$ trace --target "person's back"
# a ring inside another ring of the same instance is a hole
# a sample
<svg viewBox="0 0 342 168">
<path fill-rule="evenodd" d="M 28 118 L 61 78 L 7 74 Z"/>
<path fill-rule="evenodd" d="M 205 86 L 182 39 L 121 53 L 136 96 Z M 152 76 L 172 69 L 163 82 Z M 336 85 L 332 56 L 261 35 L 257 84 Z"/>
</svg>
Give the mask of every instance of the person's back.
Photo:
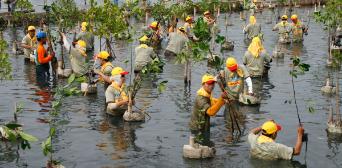
<svg viewBox="0 0 342 168">
<path fill-rule="evenodd" d="M 248 138 L 248 142 L 250 145 L 250 153 L 252 157 L 260 159 L 269 160 L 275 160 L 280 159 L 287 160 L 291 160 L 294 155 L 299 155 L 301 151 L 302 144 L 305 139 L 303 139 L 304 132 L 304 128 L 300 124 L 297 130 L 297 139 L 295 147 L 289 147 L 285 145 L 275 142 L 278 132 L 282 130 L 282 127 L 273 120 L 270 120 L 265 122 L 262 126 L 254 128 L 249 132 Z"/>
<path fill-rule="evenodd" d="M 292 34 L 293 36 L 292 35 L 293 42 L 299 42 L 303 41 L 303 25 L 302 23 L 298 21 L 297 23 L 292 23 Z"/>
<path fill-rule="evenodd" d="M 170 38 L 167 48 L 165 49 L 169 51 L 170 51 L 177 55 L 178 54 L 179 54 L 186 44 L 187 40 L 188 41 L 187 37 L 177 32 L 172 32 L 169 34 Z"/>
<path fill-rule="evenodd" d="M 85 60 L 86 56 L 85 52 L 83 52 L 76 48 L 72 47 L 71 48 L 70 57 L 70 61 L 71 67 L 73 71 L 77 76 L 81 76 L 87 73 L 87 65 Z"/>
<path fill-rule="evenodd" d="M 274 26 L 273 30 L 276 31 L 278 31 L 279 36 L 279 40 L 277 40 L 281 43 L 289 43 L 290 41 L 290 35 L 289 35 L 292 30 L 292 26 L 286 21 L 281 21 L 281 22 Z"/>
<path fill-rule="evenodd" d="M 292 159 L 293 152 L 293 148 L 279 143 L 274 142 L 274 141 L 267 137 L 262 135 L 259 136 L 252 133 L 248 135 L 248 141 L 251 146 L 250 153 L 252 157 L 260 159 L 269 160 L 274 160 L 281 159 L 288 160 Z M 260 142 L 262 141 L 268 141 L 266 142 Z"/>
<path fill-rule="evenodd" d="M 152 47 L 147 47 L 149 46 L 145 45 L 142 44 L 135 48 L 135 52 L 136 56 L 135 61 L 135 70 L 140 70 L 149 63 L 151 62 L 153 57 L 155 57 L 155 54 Z"/>
<path fill-rule="evenodd" d="M 262 50 L 258 57 L 253 56 L 251 52 L 250 51 L 246 51 L 244 56 L 243 58 L 243 62 L 246 66 L 247 70 L 251 76 L 252 77 L 258 77 L 262 76 L 264 71 L 264 67 L 265 63 L 269 63 L 270 62 L 270 58 L 268 54 L 267 54 L 265 50 Z"/>
<path fill-rule="evenodd" d="M 254 23 L 256 24 L 248 24 L 246 28 L 247 38 L 250 40 L 257 36 L 261 33 L 261 25 L 258 23 Z"/>
<path fill-rule="evenodd" d="M 91 32 L 85 31 L 81 31 L 76 37 L 76 41 L 81 40 L 85 41 L 87 45 L 86 48 L 87 51 L 93 51 L 94 47 L 94 36 Z"/>
</svg>

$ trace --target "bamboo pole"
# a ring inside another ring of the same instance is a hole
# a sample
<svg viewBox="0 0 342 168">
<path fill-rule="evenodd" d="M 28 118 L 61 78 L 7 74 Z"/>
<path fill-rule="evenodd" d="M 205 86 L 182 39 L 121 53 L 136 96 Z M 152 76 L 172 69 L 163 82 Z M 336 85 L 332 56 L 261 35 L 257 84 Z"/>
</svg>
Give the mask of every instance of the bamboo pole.
<svg viewBox="0 0 342 168">
<path fill-rule="evenodd" d="M 335 94 L 336 102 L 336 119 L 337 123 L 341 123 L 340 107 L 340 98 L 339 89 L 340 91 L 339 84 L 339 71 L 337 71 L 336 74 L 336 96 Z"/>
<path fill-rule="evenodd" d="M 188 80 L 188 75 L 187 77 L 188 71 L 188 61 L 187 59 L 184 65 L 185 66 L 184 71 L 184 83 L 187 84 Z"/>
</svg>

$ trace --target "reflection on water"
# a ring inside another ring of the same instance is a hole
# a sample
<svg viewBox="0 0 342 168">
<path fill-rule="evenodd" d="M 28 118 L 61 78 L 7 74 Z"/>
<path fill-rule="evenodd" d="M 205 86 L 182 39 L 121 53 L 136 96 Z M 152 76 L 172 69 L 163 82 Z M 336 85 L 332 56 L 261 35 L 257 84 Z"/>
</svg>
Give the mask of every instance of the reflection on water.
<svg viewBox="0 0 342 168">
<path fill-rule="evenodd" d="M 107 115 L 104 120 L 99 123 L 98 130 L 99 130 L 101 134 L 110 134 L 109 139 L 99 143 L 96 146 L 101 150 L 111 157 L 112 160 L 119 160 L 125 158 L 125 153 L 127 152 L 128 148 L 132 148 L 132 150 L 136 151 L 140 151 L 140 148 L 135 145 L 136 136 L 135 133 L 135 129 L 141 127 L 139 126 L 143 123 L 133 123 L 125 122 L 121 119 L 123 118 L 114 117 Z"/>
</svg>

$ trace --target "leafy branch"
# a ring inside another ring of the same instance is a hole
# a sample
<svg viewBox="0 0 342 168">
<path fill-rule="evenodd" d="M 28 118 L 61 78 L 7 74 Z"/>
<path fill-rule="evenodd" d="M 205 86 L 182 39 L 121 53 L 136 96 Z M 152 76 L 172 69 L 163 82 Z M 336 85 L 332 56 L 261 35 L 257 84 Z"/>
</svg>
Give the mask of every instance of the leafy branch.
<svg viewBox="0 0 342 168">
<path fill-rule="evenodd" d="M 77 89 L 77 87 L 83 79 L 82 77 L 77 78 L 73 73 L 68 79 L 66 85 L 61 87 L 62 86 L 58 86 L 55 90 L 54 99 L 52 102 L 52 109 L 49 113 L 49 117 L 48 122 L 50 127 L 49 134 L 46 140 L 42 142 L 41 146 L 43 154 L 46 156 L 50 155 L 49 156 L 48 166 L 60 164 L 61 163 L 53 159 L 53 149 L 52 140 L 53 138 L 56 134 L 56 129 L 59 124 L 57 117 L 59 116 L 62 103 L 62 102 L 66 96 L 67 97 L 80 94 L 82 92 L 81 91 Z"/>
<path fill-rule="evenodd" d="M 299 115 L 299 111 L 296 96 L 296 92 L 294 82 L 294 78 L 297 78 L 298 76 L 299 75 L 309 71 L 310 67 L 310 65 L 301 62 L 300 58 L 296 56 L 291 58 L 292 62 L 292 69 L 289 73 L 291 77 L 291 81 L 293 93 L 294 101 L 296 109 L 298 119 L 300 124 L 301 124 L 301 121 Z M 311 111 L 314 108 L 309 108 L 310 113 Z"/>
</svg>

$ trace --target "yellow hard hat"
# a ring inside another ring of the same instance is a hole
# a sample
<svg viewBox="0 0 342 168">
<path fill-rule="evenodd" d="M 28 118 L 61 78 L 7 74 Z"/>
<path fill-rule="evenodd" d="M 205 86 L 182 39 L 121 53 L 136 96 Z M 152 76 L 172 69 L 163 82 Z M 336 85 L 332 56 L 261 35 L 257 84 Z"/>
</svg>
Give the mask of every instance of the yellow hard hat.
<svg viewBox="0 0 342 168">
<path fill-rule="evenodd" d="M 112 76 L 121 75 L 126 75 L 130 72 L 125 71 L 120 67 L 116 67 L 112 70 L 111 74 Z"/>
<path fill-rule="evenodd" d="M 284 15 L 280 18 L 282 19 L 286 19 L 287 21 L 288 17 L 287 15 Z"/>
<path fill-rule="evenodd" d="M 82 40 L 78 40 L 77 43 L 78 45 L 84 48 L 86 47 L 86 42 Z"/>
<path fill-rule="evenodd" d="M 183 32 L 185 32 L 185 27 L 180 27 L 177 29 Z"/>
<path fill-rule="evenodd" d="M 82 22 L 81 25 L 81 27 L 87 27 L 88 25 L 88 23 L 86 22 Z"/>
<path fill-rule="evenodd" d="M 210 11 L 206 11 L 205 10 L 204 15 L 210 14 Z"/>
<path fill-rule="evenodd" d="M 266 134 L 272 134 L 276 132 L 281 130 L 282 129 L 280 125 L 277 124 L 273 121 L 267 121 L 262 125 L 261 129 L 262 127 L 262 130 L 264 130 Z"/>
<path fill-rule="evenodd" d="M 232 57 L 228 57 L 226 61 L 226 64 L 227 68 L 233 67 L 237 65 L 237 63 L 236 59 Z"/>
<path fill-rule="evenodd" d="M 192 17 L 191 16 L 187 16 L 185 20 L 186 21 L 192 20 Z"/>
<path fill-rule="evenodd" d="M 150 39 L 145 35 L 140 38 L 139 39 L 140 42 L 146 42 Z"/>
<path fill-rule="evenodd" d="M 151 23 L 150 26 L 152 28 L 157 28 L 157 25 L 159 28 L 158 23 L 159 22 L 155 21 Z"/>
<path fill-rule="evenodd" d="M 36 30 L 34 26 L 29 26 L 28 29 L 28 31 Z"/>
<path fill-rule="evenodd" d="M 298 18 L 299 17 L 295 14 L 291 16 L 291 20 L 297 20 Z"/>
<path fill-rule="evenodd" d="M 106 51 L 102 51 L 96 56 L 99 58 L 104 59 L 108 59 L 109 55 L 110 54 Z"/>
<path fill-rule="evenodd" d="M 204 76 L 203 74 L 202 80 L 202 84 L 206 83 L 210 84 L 214 82 L 216 82 L 216 80 L 214 76 L 209 74 L 205 74 Z"/>
</svg>

